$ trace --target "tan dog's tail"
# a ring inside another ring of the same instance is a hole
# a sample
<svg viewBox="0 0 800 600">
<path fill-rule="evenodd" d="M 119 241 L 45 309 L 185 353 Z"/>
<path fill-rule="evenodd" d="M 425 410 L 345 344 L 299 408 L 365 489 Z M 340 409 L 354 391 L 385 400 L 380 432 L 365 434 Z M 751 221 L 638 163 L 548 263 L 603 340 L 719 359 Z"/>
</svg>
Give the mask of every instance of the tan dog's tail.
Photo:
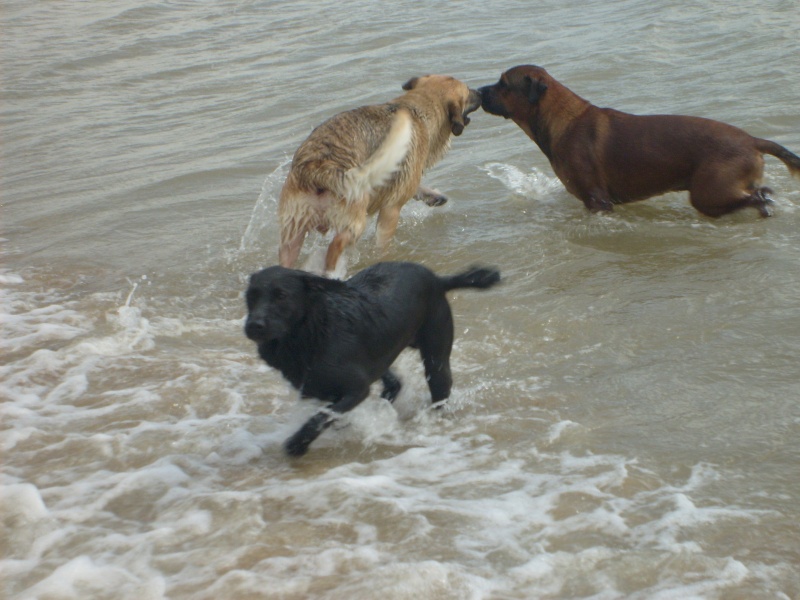
<svg viewBox="0 0 800 600">
<path fill-rule="evenodd" d="M 787 167 L 792 175 L 797 178 L 800 178 L 800 157 L 794 154 L 784 147 L 774 142 L 763 139 L 756 139 L 756 148 L 761 152 L 774 156 L 783 162 Z"/>
<path fill-rule="evenodd" d="M 344 196 L 348 202 L 358 202 L 374 190 L 382 186 L 399 169 L 407 154 L 411 143 L 412 133 L 411 115 L 405 110 L 400 109 L 396 113 L 389 132 L 379 148 L 374 152 L 364 164 L 350 169 L 344 173 Z"/>
</svg>

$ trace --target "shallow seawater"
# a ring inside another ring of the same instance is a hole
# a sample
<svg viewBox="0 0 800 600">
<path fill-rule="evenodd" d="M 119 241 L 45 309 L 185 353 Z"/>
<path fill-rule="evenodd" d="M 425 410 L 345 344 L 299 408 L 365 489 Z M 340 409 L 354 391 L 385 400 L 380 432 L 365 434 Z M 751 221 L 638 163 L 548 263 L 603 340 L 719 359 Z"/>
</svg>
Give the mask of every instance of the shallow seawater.
<svg viewBox="0 0 800 600">
<path fill-rule="evenodd" d="M 679 4 L 546 2 L 529 6 L 494 0 L 458 3 L 278 2 L 55 4 L 7 2 L 3 13 L 2 160 L 0 244 L 0 507 L 0 573 L 5 597 L 17 599 L 158 598 L 491 599 L 568 598 L 790 599 L 800 594 L 800 186 L 779 161 L 767 156 L 764 183 L 774 190 L 775 217 L 762 220 L 753 210 L 712 221 L 693 211 L 684 194 L 671 194 L 594 216 L 566 192 L 540 151 L 513 123 L 480 112 L 424 181 L 451 197 L 442 208 L 408 203 L 392 247 L 381 256 L 371 228 L 343 266 L 350 275 L 379 260 L 413 260 L 446 274 L 476 263 L 499 266 L 504 282 L 493 290 L 450 293 L 456 328 L 453 395 L 441 410 L 432 409 L 418 354 L 406 350 L 394 365 L 405 386 L 393 406 L 374 394 L 316 441 L 305 458 L 288 460 L 281 445 L 320 405 L 299 396 L 261 360 L 242 332 L 246 279 L 277 259 L 276 201 L 293 151 L 313 127 L 340 110 L 393 99 L 412 75 L 449 73 L 476 87 L 495 81 L 502 70 L 519 63 L 536 63 L 593 103 L 639 113 L 682 113 L 721 119 L 800 153 L 799 13 L 792 2 Z M 317 235 L 306 242 L 304 264 L 318 262 L 327 240 Z"/>
</svg>

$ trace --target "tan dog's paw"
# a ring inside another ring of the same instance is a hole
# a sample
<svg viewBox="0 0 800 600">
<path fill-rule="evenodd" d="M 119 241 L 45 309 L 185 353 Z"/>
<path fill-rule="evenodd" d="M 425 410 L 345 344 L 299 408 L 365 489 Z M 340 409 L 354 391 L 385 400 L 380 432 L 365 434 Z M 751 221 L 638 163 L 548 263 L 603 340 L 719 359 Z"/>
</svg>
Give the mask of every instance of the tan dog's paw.
<svg viewBox="0 0 800 600">
<path fill-rule="evenodd" d="M 441 206 L 448 202 L 448 197 L 437 190 L 420 185 L 414 197 L 414 199 L 424 202 L 427 206 L 436 207 Z"/>
</svg>

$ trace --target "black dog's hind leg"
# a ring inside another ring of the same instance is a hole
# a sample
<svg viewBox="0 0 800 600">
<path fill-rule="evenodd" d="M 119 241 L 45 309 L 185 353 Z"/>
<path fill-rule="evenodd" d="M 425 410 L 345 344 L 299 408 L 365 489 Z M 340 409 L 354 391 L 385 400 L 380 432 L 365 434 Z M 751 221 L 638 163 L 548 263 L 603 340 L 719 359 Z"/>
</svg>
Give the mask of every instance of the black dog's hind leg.
<svg viewBox="0 0 800 600">
<path fill-rule="evenodd" d="M 432 310 L 431 314 L 421 328 L 417 342 L 424 364 L 426 377 L 433 404 L 443 401 L 449 397 L 452 384 L 452 377 L 449 360 L 453 342 L 454 331 L 451 311 L 446 299 L 443 295 L 438 306 Z"/>
<path fill-rule="evenodd" d="M 369 387 L 356 393 L 346 395 L 339 400 L 329 405 L 325 411 L 320 411 L 313 416 L 291 437 L 285 442 L 284 447 L 287 454 L 295 457 L 304 455 L 313 441 L 328 427 L 329 427 L 338 416 L 331 413 L 345 413 L 353 408 L 366 398 L 369 392 Z"/>
<path fill-rule="evenodd" d="M 388 400 L 389 402 L 393 402 L 397 397 L 402 387 L 402 383 L 394 374 L 391 370 L 387 370 L 382 377 L 383 389 L 381 397 Z"/>
</svg>

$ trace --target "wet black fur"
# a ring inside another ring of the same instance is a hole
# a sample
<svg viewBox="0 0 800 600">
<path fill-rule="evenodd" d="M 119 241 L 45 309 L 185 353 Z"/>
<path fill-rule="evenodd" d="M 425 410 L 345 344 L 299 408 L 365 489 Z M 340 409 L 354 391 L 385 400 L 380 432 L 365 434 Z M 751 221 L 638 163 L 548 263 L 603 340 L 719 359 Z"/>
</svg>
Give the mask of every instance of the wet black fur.
<svg viewBox="0 0 800 600">
<path fill-rule="evenodd" d="M 283 375 L 305 397 L 314 397 L 330 403 L 327 409 L 316 414 L 284 444 L 287 454 L 300 456 L 338 414 L 351 410 L 367 397 L 371 383 L 381 378 L 384 386 L 382 397 L 392 401 L 400 391 L 401 383 L 389 368 L 404 348 L 411 346 L 420 350 L 433 403 L 449 397 L 452 380 L 449 361 L 453 340 L 452 315 L 445 293 L 456 288 L 489 288 L 500 280 L 497 269 L 474 268 L 454 276 L 440 277 L 425 267 L 414 263 L 386 262 L 371 266 L 346 281 L 331 280 L 301 271 L 274 266 L 252 274 L 246 296 L 248 314 L 244 334 L 257 343 L 260 356 Z"/>
</svg>

